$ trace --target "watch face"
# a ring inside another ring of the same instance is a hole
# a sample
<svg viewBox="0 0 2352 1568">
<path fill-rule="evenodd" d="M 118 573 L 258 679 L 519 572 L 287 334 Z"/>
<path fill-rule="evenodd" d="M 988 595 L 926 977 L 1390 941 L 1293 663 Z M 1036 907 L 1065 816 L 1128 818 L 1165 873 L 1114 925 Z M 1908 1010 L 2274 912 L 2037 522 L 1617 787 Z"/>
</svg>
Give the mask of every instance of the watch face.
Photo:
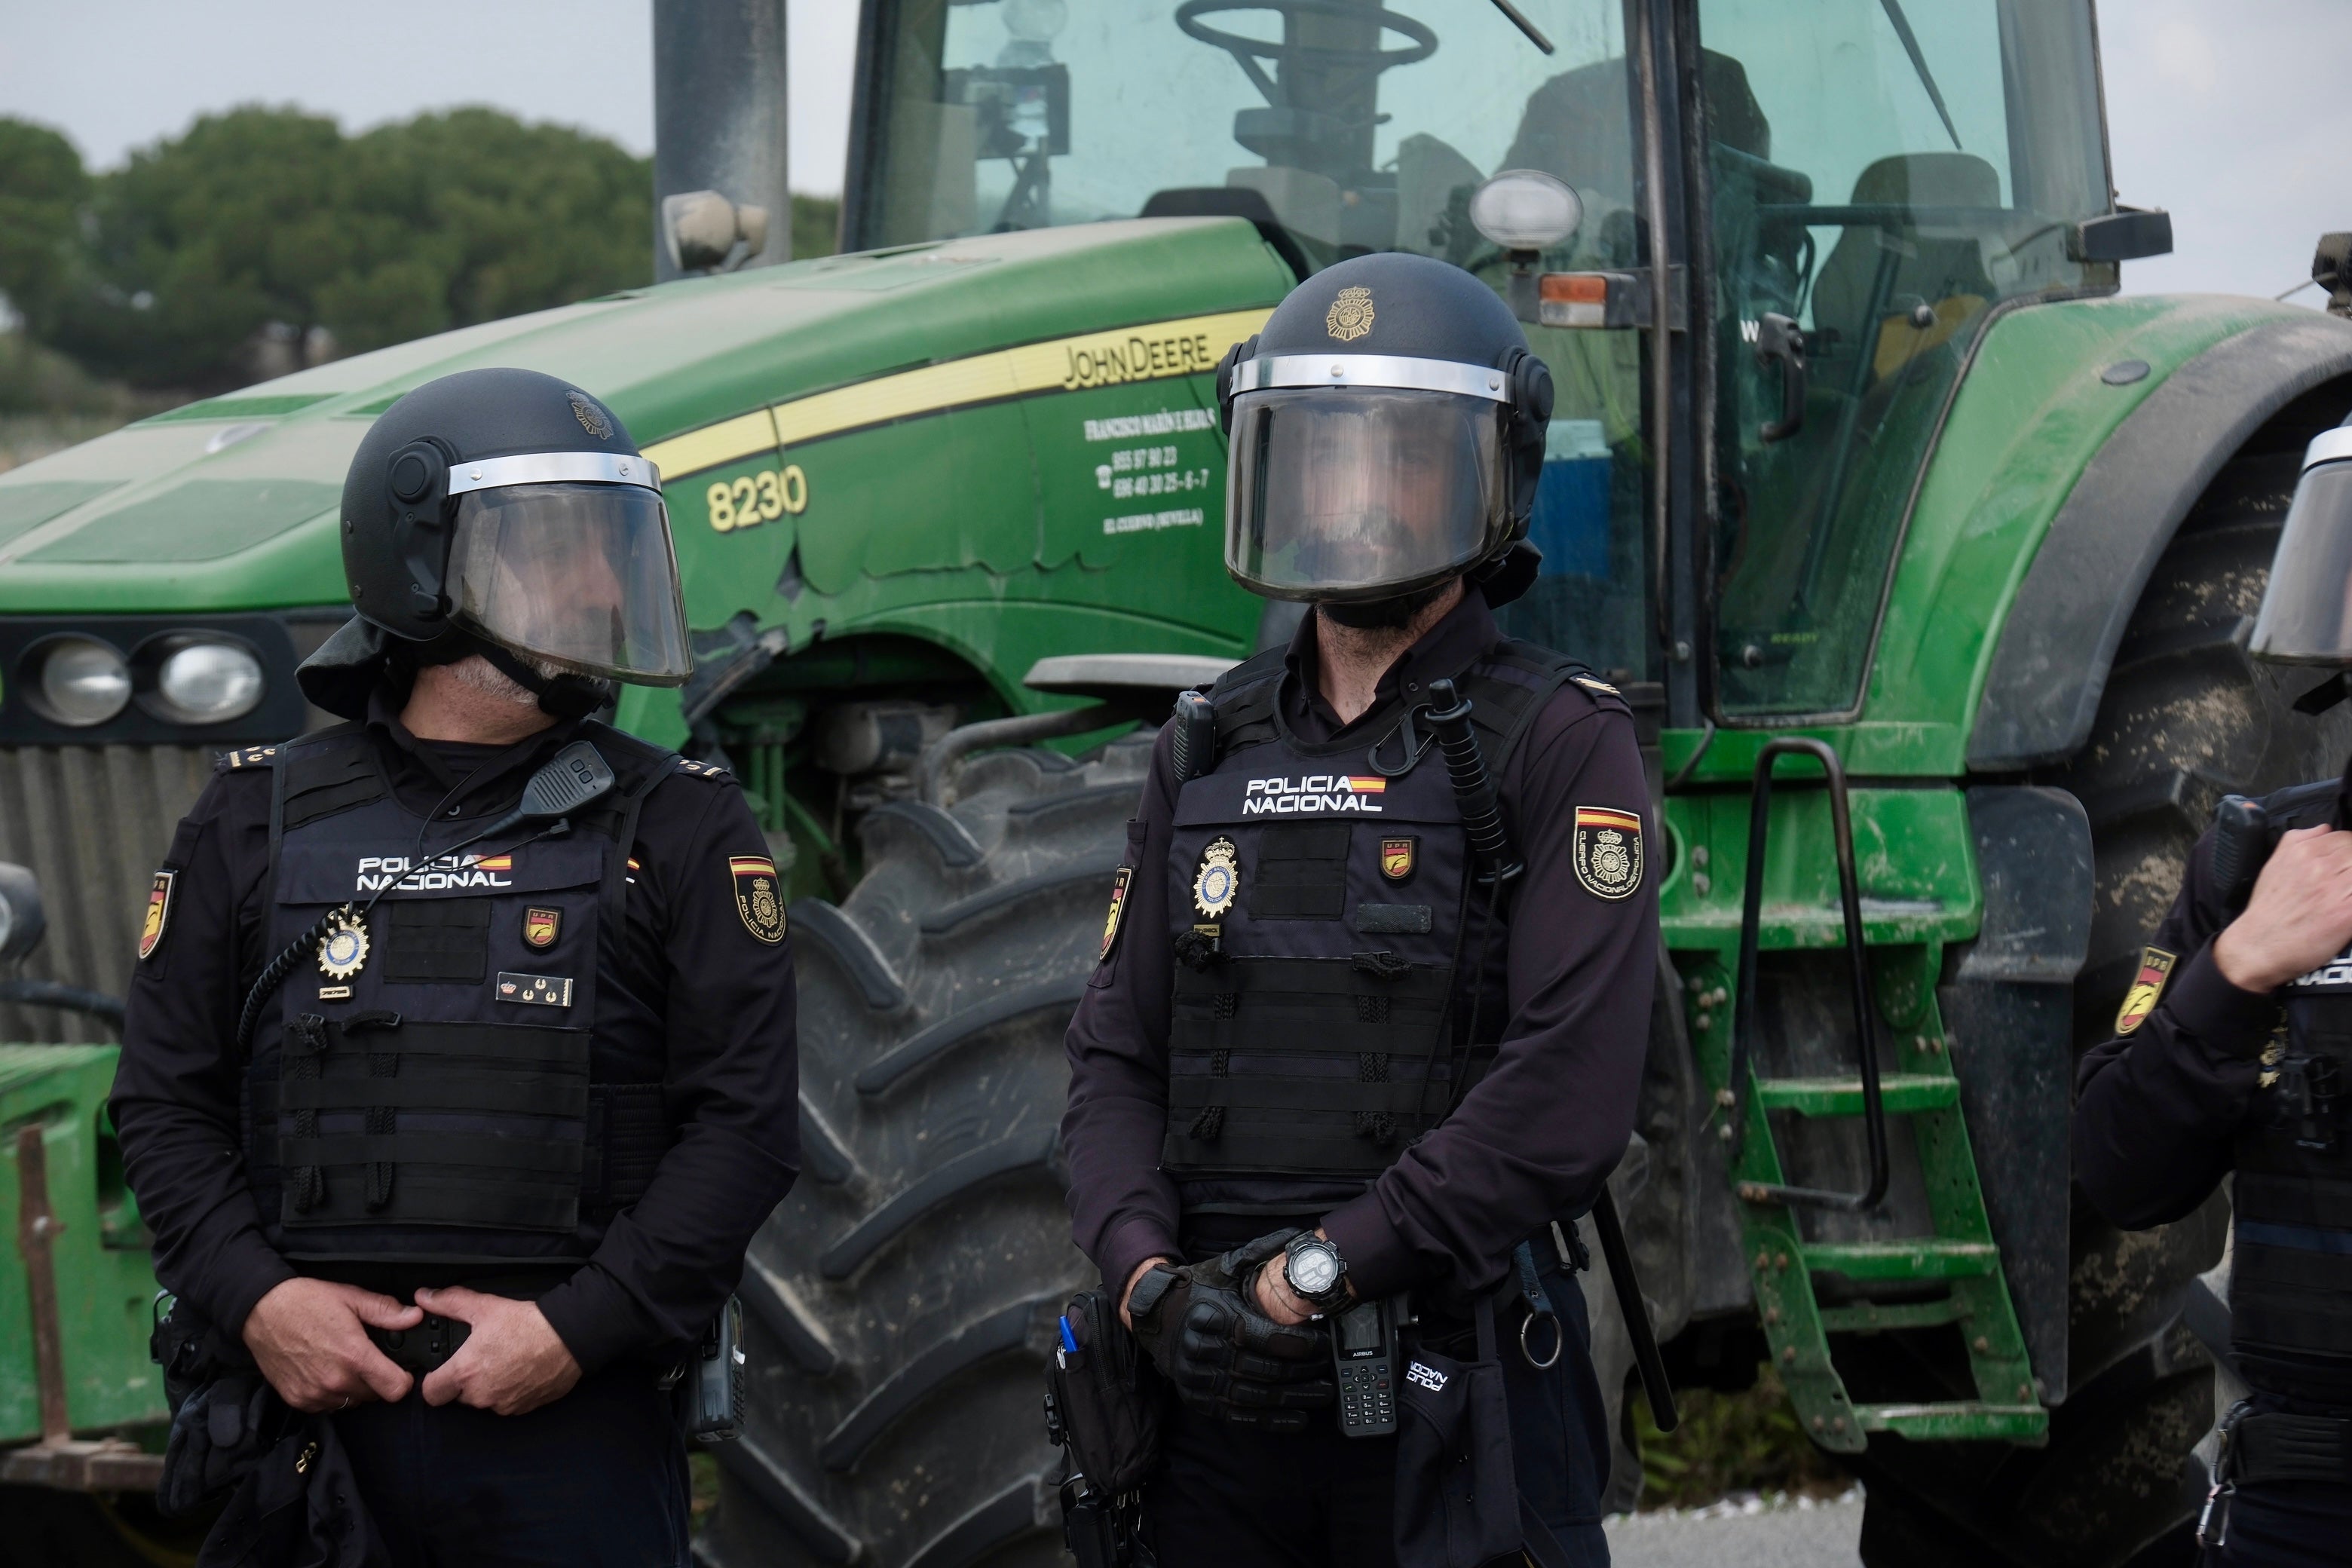
<svg viewBox="0 0 2352 1568">
<path fill-rule="evenodd" d="M 1299 1248 L 1289 1255 L 1286 1269 L 1292 1288 L 1303 1295 L 1312 1298 L 1327 1293 L 1337 1284 L 1341 1270 L 1336 1250 L 1327 1244 L 1318 1242 Z"/>
</svg>

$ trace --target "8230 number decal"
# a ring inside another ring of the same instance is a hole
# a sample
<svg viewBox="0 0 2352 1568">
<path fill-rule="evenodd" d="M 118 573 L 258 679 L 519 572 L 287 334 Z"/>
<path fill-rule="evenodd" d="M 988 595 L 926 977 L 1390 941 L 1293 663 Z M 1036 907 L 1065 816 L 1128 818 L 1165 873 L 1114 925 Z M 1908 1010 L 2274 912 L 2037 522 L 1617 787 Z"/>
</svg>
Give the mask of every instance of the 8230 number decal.
<svg viewBox="0 0 2352 1568">
<path fill-rule="evenodd" d="M 805 472 L 796 464 L 709 485 L 705 496 L 711 527 L 720 532 L 756 526 L 783 515 L 801 515 L 807 506 L 808 488 Z"/>
</svg>

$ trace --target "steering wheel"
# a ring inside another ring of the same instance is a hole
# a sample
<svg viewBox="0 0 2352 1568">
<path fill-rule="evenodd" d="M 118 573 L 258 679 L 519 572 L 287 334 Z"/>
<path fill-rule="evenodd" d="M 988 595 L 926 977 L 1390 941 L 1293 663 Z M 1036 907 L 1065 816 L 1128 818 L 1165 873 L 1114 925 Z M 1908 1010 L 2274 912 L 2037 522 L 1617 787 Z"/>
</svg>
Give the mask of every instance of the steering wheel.
<svg viewBox="0 0 2352 1568">
<path fill-rule="evenodd" d="M 1437 49 L 1438 37 L 1429 26 L 1407 16 L 1347 0 L 1187 0 L 1176 10 L 1175 23 L 1188 37 L 1228 52 L 1272 106 L 1287 107 L 1281 89 L 1257 62 L 1269 61 L 1278 72 L 1292 60 L 1343 69 L 1353 67 L 1367 77 L 1427 58 Z M 1337 48 L 1253 38 L 1208 26 L 1198 19 L 1208 15 L 1237 11 L 1272 11 L 1282 17 L 1286 36 L 1295 18 L 1303 16 L 1375 21 L 1381 31 L 1400 34 L 1413 41 L 1404 49 Z"/>
</svg>

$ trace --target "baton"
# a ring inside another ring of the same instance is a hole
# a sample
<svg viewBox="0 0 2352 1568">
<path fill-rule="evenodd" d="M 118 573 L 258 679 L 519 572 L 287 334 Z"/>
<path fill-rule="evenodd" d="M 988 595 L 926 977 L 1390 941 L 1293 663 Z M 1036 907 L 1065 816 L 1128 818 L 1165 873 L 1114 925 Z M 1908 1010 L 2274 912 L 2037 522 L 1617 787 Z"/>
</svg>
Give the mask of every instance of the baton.
<svg viewBox="0 0 2352 1568">
<path fill-rule="evenodd" d="M 1678 1414 L 1643 1295 L 1641 1290 L 1613 1197 L 1604 1183 L 1591 1210 L 1600 1243 L 1633 1344 L 1640 1376 L 1654 1423 L 1661 1433 L 1672 1433 L 1679 1424 Z"/>
</svg>

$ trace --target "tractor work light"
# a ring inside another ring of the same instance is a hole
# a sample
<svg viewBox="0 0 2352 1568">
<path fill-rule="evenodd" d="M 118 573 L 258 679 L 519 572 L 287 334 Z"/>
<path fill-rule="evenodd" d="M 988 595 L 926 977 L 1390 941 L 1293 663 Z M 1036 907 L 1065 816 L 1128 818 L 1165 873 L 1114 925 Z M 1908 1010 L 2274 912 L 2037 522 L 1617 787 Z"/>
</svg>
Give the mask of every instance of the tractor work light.
<svg viewBox="0 0 2352 1568">
<path fill-rule="evenodd" d="M 216 724 L 245 716 L 260 703 L 266 686 L 261 661 L 252 650 L 238 642 L 173 635 L 151 653 L 142 649 L 142 664 L 153 660 L 153 685 L 140 694 L 142 705 L 158 717 L 192 725 Z"/>
<path fill-rule="evenodd" d="M 30 706 L 43 718 L 65 727 L 84 728 L 103 724 L 120 714 L 131 699 L 132 684 L 128 662 L 113 646 L 87 636 L 63 635 L 44 639 L 26 651 L 22 670 L 22 685 Z"/>
<path fill-rule="evenodd" d="M 1469 203 L 1469 216 L 1477 232 L 1505 252 L 1541 252 L 1570 237 L 1581 224 L 1582 202 L 1571 187 L 1547 173 L 1523 169 L 1500 172 L 1479 186 Z"/>
</svg>

